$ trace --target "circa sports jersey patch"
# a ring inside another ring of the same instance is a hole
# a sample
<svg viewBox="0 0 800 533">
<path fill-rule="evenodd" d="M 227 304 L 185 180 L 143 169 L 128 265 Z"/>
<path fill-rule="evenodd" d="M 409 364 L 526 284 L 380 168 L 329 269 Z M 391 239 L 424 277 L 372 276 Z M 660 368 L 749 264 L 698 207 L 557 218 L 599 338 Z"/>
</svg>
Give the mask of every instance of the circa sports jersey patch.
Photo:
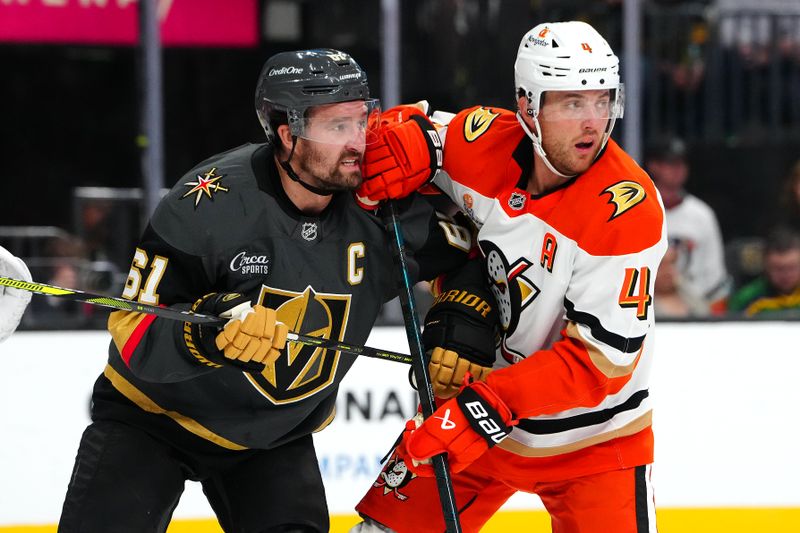
<svg viewBox="0 0 800 533">
<path fill-rule="evenodd" d="M 499 114 L 487 108 L 480 107 L 469 113 L 464 122 L 464 135 L 467 142 L 472 142 L 486 132 L 493 121 Z"/>
<path fill-rule="evenodd" d="M 289 341 L 284 352 L 275 362 L 268 364 L 261 373 L 245 373 L 246 377 L 257 391 L 275 405 L 297 402 L 322 390 L 334 383 L 340 356 L 340 352 Z M 302 292 L 291 291 L 263 285 L 257 302 L 267 308 L 276 309 L 277 319 L 287 325 L 290 331 L 314 337 L 343 341 L 349 316 L 351 294 L 337 294 L 316 292 L 310 285 Z"/>
<path fill-rule="evenodd" d="M 611 196 L 607 203 L 614 205 L 615 210 L 608 220 L 612 220 L 642 202 L 647 197 L 646 193 L 641 185 L 635 182 L 626 180 L 614 184 L 603 190 L 600 194 L 610 194 Z"/>
<path fill-rule="evenodd" d="M 269 273 L 269 258 L 265 255 L 250 253 L 243 251 L 236 254 L 230 262 L 229 267 L 232 272 L 237 272 L 243 274 L 260 274 L 265 275 Z"/>
<path fill-rule="evenodd" d="M 220 174 L 216 174 L 216 166 L 203 174 L 196 174 L 197 181 L 190 181 L 183 184 L 192 188 L 181 197 L 185 198 L 195 194 L 194 203 L 195 209 L 204 195 L 213 201 L 213 194 L 221 192 L 229 192 L 228 188 L 224 187 L 220 181 L 226 175 Z"/>
</svg>

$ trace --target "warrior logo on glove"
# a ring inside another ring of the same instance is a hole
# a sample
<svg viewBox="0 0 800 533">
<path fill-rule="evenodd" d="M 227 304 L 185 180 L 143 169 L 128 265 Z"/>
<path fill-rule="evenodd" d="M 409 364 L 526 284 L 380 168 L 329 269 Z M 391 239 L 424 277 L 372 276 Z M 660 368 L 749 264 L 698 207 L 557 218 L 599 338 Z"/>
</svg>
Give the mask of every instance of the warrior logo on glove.
<svg viewBox="0 0 800 533">
<path fill-rule="evenodd" d="M 435 397 L 446 399 L 455 396 L 462 385 L 465 375 L 469 373 L 478 381 L 482 380 L 491 370 L 495 361 L 496 344 L 499 331 L 499 320 L 495 298 L 487 286 L 487 278 L 481 261 L 476 257 L 457 271 L 435 281 L 433 291 L 438 293 L 425 319 L 425 326 L 422 336 L 426 350 L 429 354 L 429 371 Z"/>
</svg>

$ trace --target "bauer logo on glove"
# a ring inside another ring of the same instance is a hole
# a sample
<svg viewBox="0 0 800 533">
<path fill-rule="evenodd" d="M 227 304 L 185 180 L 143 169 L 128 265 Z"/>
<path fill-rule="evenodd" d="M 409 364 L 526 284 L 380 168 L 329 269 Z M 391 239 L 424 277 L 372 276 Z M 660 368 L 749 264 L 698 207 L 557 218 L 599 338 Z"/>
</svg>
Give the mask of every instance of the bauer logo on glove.
<svg viewBox="0 0 800 533">
<path fill-rule="evenodd" d="M 435 411 L 432 416 L 422 422 L 417 416 L 407 422 L 398 451 L 405 461 L 410 470 L 421 476 L 434 476 L 434 471 L 428 459 L 441 453 L 448 453 L 448 462 L 454 474 L 466 468 L 486 451 L 506 438 L 517 422 L 510 410 L 498 395 L 487 384 L 480 382 L 473 382 L 464 386 L 456 398 L 450 399 Z M 469 373 L 465 381 L 472 381 Z"/>
</svg>

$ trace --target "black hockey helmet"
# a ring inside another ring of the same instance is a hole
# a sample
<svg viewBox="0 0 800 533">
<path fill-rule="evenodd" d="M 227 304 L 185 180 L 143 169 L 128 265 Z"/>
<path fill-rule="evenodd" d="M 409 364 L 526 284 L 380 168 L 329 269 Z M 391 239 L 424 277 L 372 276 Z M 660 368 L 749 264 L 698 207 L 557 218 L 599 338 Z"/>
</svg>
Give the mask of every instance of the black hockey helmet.
<svg viewBox="0 0 800 533">
<path fill-rule="evenodd" d="M 366 101 L 368 114 L 372 115 L 379 107 L 378 100 L 370 100 L 366 74 L 349 54 L 332 49 L 314 49 L 279 53 L 269 58 L 261 70 L 255 96 L 255 107 L 260 122 L 269 140 L 275 142 L 275 115 L 284 113 L 293 135 L 306 138 L 306 126 L 307 110 L 314 106 L 360 100 Z"/>
</svg>

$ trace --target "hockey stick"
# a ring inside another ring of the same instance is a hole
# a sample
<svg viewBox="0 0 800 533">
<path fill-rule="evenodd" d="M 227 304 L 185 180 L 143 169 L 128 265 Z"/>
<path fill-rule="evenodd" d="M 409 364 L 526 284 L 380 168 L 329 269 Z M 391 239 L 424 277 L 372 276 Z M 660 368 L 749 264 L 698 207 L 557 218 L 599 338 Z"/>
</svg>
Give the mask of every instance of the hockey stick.
<svg viewBox="0 0 800 533">
<path fill-rule="evenodd" d="M 423 417 L 427 418 L 432 415 L 436 408 L 432 386 L 423 347 L 413 290 L 404 253 L 405 246 L 399 221 L 397 219 L 395 207 L 393 201 L 387 201 L 382 210 L 382 218 L 391 235 L 393 255 L 400 279 L 398 283 L 399 295 L 405 328 L 412 357 L 412 369 L 417 385 Z M 461 528 L 446 454 L 440 454 L 431 458 L 434 470 L 445 524 L 447 533 L 461 533 Z"/>
<path fill-rule="evenodd" d="M 115 309 L 149 314 L 164 318 L 200 324 L 217 325 L 223 325 L 229 320 L 226 318 L 140 303 L 119 298 L 89 293 L 74 289 L 67 289 L 51 285 L 35 282 L 31 282 L 5 277 L 0 277 L 0 287 L 6 287 L 28 291 L 36 294 L 61 298 Z M 408 364 L 412 364 L 412 358 L 406 354 L 364 346 L 351 345 L 334 340 L 308 336 L 292 332 L 288 333 L 287 340 L 304 344 L 333 350 L 360 356 L 365 356 Z"/>
</svg>

